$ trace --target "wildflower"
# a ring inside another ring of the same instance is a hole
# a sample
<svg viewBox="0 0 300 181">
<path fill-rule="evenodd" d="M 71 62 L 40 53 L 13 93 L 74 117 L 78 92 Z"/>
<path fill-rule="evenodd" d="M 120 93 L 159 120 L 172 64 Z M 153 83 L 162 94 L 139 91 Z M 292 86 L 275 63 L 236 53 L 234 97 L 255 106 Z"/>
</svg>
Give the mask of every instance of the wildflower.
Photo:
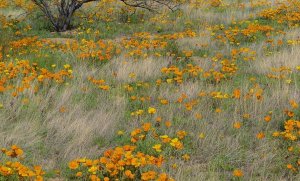
<svg viewBox="0 0 300 181">
<path fill-rule="evenodd" d="M 156 120 L 156 122 L 161 122 L 162 120 L 162 118 L 161 117 L 157 117 Z"/>
<path fill-rule="evenodd" d="M 193 55 L 193 51 L 183 51 L 183 52 L 187 58 L 191 57 Z"/>
<path fill-rule="evenodd" d="M 142 127 L 145 132 L 149 131 L 151 127 L 151 123 L 144 123 Z"/>
<path fill-rule="evenodd" d="M 221 113 L 223 111 L 219 108 L 218 108 L 214 111 L 217 113 Z"/>
<path fill-rule="evenodd" d="M 293 81 L 291 79 L 287 79 L 286 82 L 288 84 L 289 84 Z"/>
<path fill-rule="evenodd" d="M 198 93 L 199 98 L 200 97 L 202 97 L 206 96 L 206 92 L 202 91 Z"/>
<path fill-rule="evenodd" d="M 285 110 L 285 113 L 290 117 L 294 117 L 294 115 L 295 115 L 293 111 L 291 111 Z"/>
<path fill-rule="evenodd" d="M 183 144 L 180 142 L 178 138 L 174 138 L 173 140 L 172 138 L 170 145 L 176 148 L 176 149 L 180 149 L 179 150 L 183 148 Z"/>
<path fill-rule="evenodd" d="M 251 116 L 251 115 L 247 113 L 243 115 L 244 120 L 245 119 L 249 119 Z"/>
<path fill-rule="evenodd" d="M 234 97 L 234 98 L 239 99 L 241 95 L 241 93 L 240 89 L 235 89 L 233 93 Z"/>
<path fill-rule="evenodd" d="M 241 122 L 235 122 L 233 126 L 235 129 L 240 129 L 241 127 Z"/>
<path fill-rule="evenodd" d="M 73 170 L 77 169 L 79 166 L 78 162 L 76 161 L 71 161 L 69 164 L 69 168 Z"/>
<path fill-rule="evenodd" d="M 175 162 L 172 166 L 173 169 L 176 169 L 178 166 Z"/>
<path fill-rule="evenodd" d="M 292 100 L 290 100 L 290 105 L 294 108 L 296 108 L 294 109 L 298 108 L 298 103 L 297 105 L 296 101 Z"/>
<path fill-rule="evenodd" d="M 190 160 L 190 156 L 187 154 L 185 154 L 181 157 L 186 161 Z"/>
<path fill-rule="evenodd" d="M 272 134 L 273 137 L 277 137 L 280 136 L 280 133 L 277 131 Z"/>
<path fill-rule="evenodd" d="M 126 177 L 130 179 L 134 179 L 134 174 L 131 174 L 133 173 L 129 170 L 127 170 L 124 172 Z"/>
<path fill-rule="evenodd" d="M 23 155 L 23 150 L 17 146 L 16 145 L 12 145 L 14 146 L 11 146 L 11 150 L 8 150 L 4 148 L 0 150 L 3 152 L 3 153 L 12 158 L 21 157 L 19 156 Z"/>
<path fill-rule="evenodd" d="M 202 119 L 202 115 L 200 113 L 196 113 L 195 116 L 196 119 Z"/>
<path fill-rule="evenodd" d="M 159 101 L 162 103 L 160 104 L 167 105 L 168 104 L 168 100 L 164 99 L 163 99 Z"/>
<path fill-rule="evenodd" d="M 76 175 L 76 177 L 82 177 L 83 173 L 81 172 L 77 172 Z"/>
<path fill-rule="evenodd" d="M 262 132 L 259 133 L 255 136 L 259 139 L 263 139 L 265 136 L 266 135 Z"/>
<path fill-rule="evenodd" d="M 200 139 L 204 139 L 205 138 L 205 134 L 204 133 L 200 133 L 199 136 Z"/>
<path fill-rule="evenodd" d="M 167 83 L 169 83 L 169 84 L 173 82 L 173 79 L 167 79 Z"/>
<path fill-rule="evenodd" d="M 168 129 L 171 125 L 171 121 L 166 121 L 165 124 L 165 125 Z"/>
<path fill-rule="evenodd" d="M 100 181 L 100 178 L 95 175 L 91 175 L 90 178 L 91 181 Z"/>
<path fill-rule="evenodd" d="M 29 99 L 28 98 L 24 98 L 22 101 L 23 104 L 28 104 L 29 103 Z"/>
<path fill-rule="evenodd" d="M 152 147 L 152 148 L 156 150 L 154 151 L 161 152 L 162 151 L 161 148 L 162 145 L 161 144 L 157 144 Z"/>
<path fill-rule="evenodd" d="M 151 180 L 155 179 L 156 175 L 156 172 L 154 171 L 147 171 L 149 172 L 145 172 L 141 174 L 141 179 L 145 181 Z"/>
<path fill-rule="evenodd" d="M 152 107 L 149 107 L 148 109 L 148 113 L 151 114 L 155 114 L 156 113 L 156 109 Z"/>
<path fill-rule="evenodd" d="M 142 115 L 144 112 L 144 110 L 143 110 L 139 109 L 141 110 L 136 111 L 137 116 L 138 115 Z"/>
<path fill-rule="evenodd" d="M 120 136 L 124 134 L 124 131 L 120 130 L 116 133 Z"/>
<path fill-rule="evenodd" d="M 160 86 L 162 82 L 160 78 L 159 80 L 156 81 L 156 85 L 159 86 Z"/>
<path fill-rule="evenodd" d="M 110 89 L 110 86 L 106 85 L 100 85 L 99 88 L 103 90 L 105 90 L 105 91 Z"/>
<path fill-rule="evenodd" d="M 242 177 L 243 176 L 243 172 L 239 169 L 235 169 L 233 172 L 233 175 L 236 177 Z"/>
<path fill-rule="evenodd" d="M 212 7 L 219 7 L 222 3 L 222 1 L 220 0 L 212 0 L 210 4 Z"/>
<path fill-rule="evenodd" d="M 264 119 L 266 122 L 270 122 L 271 121 L 271 117 L 272 116 L 268 115 L 264 117 Z"/>
<path fill-rule="evenodd" d="M 171 137 L 170 139 L 168 135 L 163 135 L 159 137 L 162 139 L 162 142 L 167 143 L 171 141 Z"/>
<path fill-rule="evenodd" d="M 291 164 L 287 164 L 287 168 L 293 171 L 294 171 L 298 170 Z"/>
<path fill-rule="evenodd" d="M 71 66 L 69 64 L 65 64 L 64 67 L 65 69 L 69 69 Z"/>
<path fill-rule="evenodd" d="M 169 179 L 167 174 L 165 173 L 161 173 L 158 177 L 157 181 L 169 181 L 167 180 L 172 181 L 172 179 Z"/>
<path fill-rule="evenodd" d="M 188 134 L 184 131 L 179 131 L 178 130 L 177 135 L 179 139 L 182 139 Z"/>
<path fill-rule="evenodd" d="M 96 171 L 99 169 L 95 166 L 93 166 L 89 168 L 88 171 L 89 172 L 93 174 L 96 174 Z"/>
<path fill-rule="evenodd" d="M 294 147 L 290 146 L 289 148 L 288 146 L 288 151 L 290 151 L 290 152 L 294 150 Z"/>
<path fill-rule="evenodd" d="M 68 110 L 66 108 L 62 106 L 62 107 L 59 108 L 59 112 L 64 113 Z"/>
<path fill-rule="evenodd" d="M 134 73 L 130 73 L 129 76 L 129 78 L 135 78 L 136 76 L 136 74 Z"/>
</svg>

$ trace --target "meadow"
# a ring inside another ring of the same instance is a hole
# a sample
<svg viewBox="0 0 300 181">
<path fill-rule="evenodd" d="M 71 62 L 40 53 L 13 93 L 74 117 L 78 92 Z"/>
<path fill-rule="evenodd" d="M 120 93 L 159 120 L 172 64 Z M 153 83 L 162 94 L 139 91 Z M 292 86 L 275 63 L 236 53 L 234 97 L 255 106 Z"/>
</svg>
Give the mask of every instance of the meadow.
<svg viewBox="0 0 300 181">
<path fill-rule="evenodd" d="M 52 181 L 75 180 L 110 181 L 149 180 L 168 181 L 177 180 L 200 181 L 239 180 L 270 181 L 299 180 L 300 154 L 300 1 L 294 0 L 181 0 L 182 4 L 175 12 L 163 7 L 157 12 L 126 6 L 119 0 L 105 0 L 87 3 L 74 14 L 72 29 L 64 32 L 56 32 L 37 6 L 29 0 L 0 0 L 0 150 L 0 181 L 23 180 Z"/>
</svg>

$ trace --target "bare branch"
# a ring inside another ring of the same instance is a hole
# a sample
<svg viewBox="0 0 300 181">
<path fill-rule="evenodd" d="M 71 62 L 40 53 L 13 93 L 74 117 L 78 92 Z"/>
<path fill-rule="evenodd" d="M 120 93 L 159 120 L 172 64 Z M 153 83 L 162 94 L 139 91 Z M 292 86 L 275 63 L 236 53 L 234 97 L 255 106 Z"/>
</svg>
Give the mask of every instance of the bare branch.
<svg viewBox="0 0 300 181">
<path fill-rule="evenodd" d="M 80 8 L 85 4 L 91 2 L 100 1 L 102 0 L 32 0 L 32 2 L 36 4 L 49 20 L 57 32 L 58 31 L 65 31 L 69 29 L 71 25 L 71 22 L 74 12 Z M 172 11 L 173 11 L 181 4 L 177 3 L 174 3 L 174 0 L 119 0 L 122 2 L 126 5 L 129 6 L 137 8 L 142 8 L 152 12 L 157 12 L 157 10 L 163 6 L 166 7 Z M 54 12 L 56 8 L 56 13 L 54 13 Z"/>
</svg>

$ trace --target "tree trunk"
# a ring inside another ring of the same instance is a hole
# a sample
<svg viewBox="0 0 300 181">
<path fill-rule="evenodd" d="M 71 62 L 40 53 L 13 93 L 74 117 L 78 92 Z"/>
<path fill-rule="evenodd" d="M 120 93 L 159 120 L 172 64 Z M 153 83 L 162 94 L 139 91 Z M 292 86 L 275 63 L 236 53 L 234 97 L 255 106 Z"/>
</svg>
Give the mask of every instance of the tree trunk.
<svg viewBox="0 0 300 181">
<path fill-rule="evenodd" d="M 62 4 L 60 5 L 62 6 L 58 7 L 59 15 L 56 21 L 57 21 L 56 24 L 57 26 L 55 27 L 57 31 L 62 32 L 69 30 L 71 27 L 72 17 L 74 13 L 79 7 L 75 2 L 74 3 L 64 6 L 66 5 Z"/>
<path fill-rule="evenodd" d="M 59 19 L 58 17 L 56 21 L 57 21 L 56 25 L 58 26 L 55 27 L 56 31 L 61 32 L 63 32 L 69 30 L 71 28 L 71 24 L 72 16 L 60 15 L 59 14 Z"/>
</svg>

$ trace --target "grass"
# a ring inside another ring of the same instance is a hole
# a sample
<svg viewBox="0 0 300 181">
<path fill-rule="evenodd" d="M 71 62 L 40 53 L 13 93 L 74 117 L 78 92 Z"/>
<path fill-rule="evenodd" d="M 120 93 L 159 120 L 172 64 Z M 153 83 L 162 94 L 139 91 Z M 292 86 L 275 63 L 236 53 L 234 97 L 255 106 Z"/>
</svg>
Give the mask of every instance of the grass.
<svg viewBox="0 0 300 181">
<path fill-rule="evenodd" d="M 163 155 L 166 160 L 161 169 L 176 180 L 296 180 L 299 176 L 299 151 L 299 139 L 292 141 L 272 136 L 275 131 L 284 131 L 285 121 L 289 119 L 300 120 L 299 108 L 292 108 L 290 101 L 299 102 L 300 91 L 299 86 L 300 81 L 298 56 L 300 49 L 298 44 L 288 45 L 288 40 L 297 40 L 299 28 L 287 26 L 294 23 L 287 19 L 281 24 L 274 20 L 259 17 L 259 12 L 272 6 L 255 0 L 252 5 L 246 1 L 225 1 L 219 7 L 211 7 L 204 2 L 198 9 L 191 3 L 186 3 L 179 12 L 164 11 L 161 15 L 140 10 L 132 14 L 120 14 L 120 5 L 104 4 L 100 2 L 97 6 L 104 8 L 102 13 L 90 6 L 84 8 L 75 15 L 75 29 L 65 33 L 55 33 L 51 32 L 49 23 L 37 13 L 30 14 L 27 19 L 0 27 L 0 49 L 2 54 L 1 64 L 15 63 L 19 60 L 28 60 L 30 65 L 37 63 L 39 67 L 54 72 L 62 70 L 72 71 L 71 77 L 63 77 L 64 82 L 59 83 L 55 80 L 39 81 L 37 77 L 30 83 L 32 87 L 16 96 L 10 96 L 15 89 L 22 85 L 23 77 L 20 73 L 8 80 L 6 91 L 0 93 L 0 143 L 1 147 L 8 147 L 14 144 L 19 145 L 26 153 L 23 162 L 29 165 L 42 165 L 46 172 L 45 179 L 71 179 L 73 173 L 67 166 L 71 160 L 84 157 L 96 159 L 108 149 L 127 144 L 137 145 L 137 151 L 156 156 Z M 175 138 L 178 131 L 186 130 L 187 136 L 183 139 L 184 149 L 175 151 L 173 147 L 164 145 L 161 152 L 155 151 L 153 145 L 162 144 L 150 131 L 143 142 L 132 143 L 132 131 L 141 127 L 145 123 L 151 123 L 158 135 L 171 135 Z M 235 36 L 237 42 L 232 43 L 227 39 L 222 43 L 218 35 L 224 36 L 231 27 L 236 27 L 240 30 L 248 28 L 249 22 L 254 22 L 274 28 L 269 37 L 262 31 L 258 31 L 251 35 L 252 39 L 242 34 Z M 38 40 L 19 47 L 15 46 L 11 43 L 38 35 Z M 0 8 L 0 14 L 7 16 L 19 13 L 19 8 Z M 240 52 L 235 59 L 231 51 L 247 48 L 256 53 Z M 235 177 L 232 172 L 237 169 L 242 169 L 243 177 Z M 104 61 L 99 60 L 99 52 L 111 57 Z M 266 43 L 270 39 L 275 41 L 283 40 L 283 45 Z M 92 83 L 88 77 L 98 80 L 103 79 L 105 83 Z M 232 98 L 235 90 L 240 90 L 240 98 Z M 78 18 L 89 13 L 98 14 L 89 18 Z M 4 69 L 0 69 L 0 79 L 7 75 Z M 292 111 L 295 115 L 291 117 L 286 116 L 286 110 Z M 148 113 L 150 106 L 156 109 L 155 114 Z M 287 168 L 287 164 L 293 164 L 297 171 Z M 100 48 L 98 40 L 103 40 L 105 48 Z M 109 90 L 101 90 L 101 85 L 109 85 Z M 146 31 L 150 36 L 135 35 Z M 236 122 L 242 123 L 240 128 L 233 127 Z M 258 133 L 264 133 L 262 140 L 257 138 Z M 111 15 L 106 12 L 110 7 L 114 8 Z M 267 115 L 271 116 L 270 123 L 264 120 Z M 78 57 L 83 53 L 89 54 L 86 58 Z M 109 49 L 108 41 L 113 44 L 113 50 Z M 40 87 L 39 91 L 33 92 L 35 86 Z M 190 155 L 189 159 L 182 158 L 185 154 Z M 292 145 L 296 151 L 288 151 Z M 94 43 L 84 43 L 84 39 Z M 256 60 L 243 60 L 252 57 Z M 55 173 L 57 169 L 61 170 L 60 174 Z M 42 43 L 47 39 L 51 43 Z M 186 51 L 193 51 L 190 56 Z M 71 68 L 64 68 L 68 63 Z M 162 104 L 163 98 L 168 103 Z M 282 30 L 286 33 L 276 33 Z M 161 71 L 167 67 L 167 72 Z M 167 126 L 169 120 L 172 126 Z M 9 68 L 8 73 L 14 72 Z M 68 47 L 68 40 L 72 41 Z M 238 69 L 233 72 L 232 67 Z M 242 6 L 246 8 L 235 8 Z"/>
</svg>

